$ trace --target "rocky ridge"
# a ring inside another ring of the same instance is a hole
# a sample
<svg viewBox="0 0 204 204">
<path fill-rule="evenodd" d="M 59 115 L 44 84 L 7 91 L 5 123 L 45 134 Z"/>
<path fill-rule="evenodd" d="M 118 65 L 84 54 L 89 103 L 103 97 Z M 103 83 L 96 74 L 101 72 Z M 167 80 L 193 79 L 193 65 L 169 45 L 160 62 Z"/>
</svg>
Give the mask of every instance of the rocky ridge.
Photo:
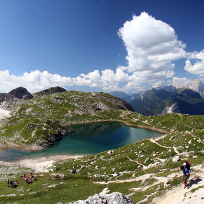
<svg viewBox="0 0 204 204">
<path fill-rule="evenodd" d="M 66 92 L 66 89 L 65 89 L 61 87 L 57 87 L 59 86 L 55 87 L 52 87 L 48 89 L 38 92 L 32 95 L 35 97 L 45 96 L 46 95 L 59 92 Z"/>
</svg>

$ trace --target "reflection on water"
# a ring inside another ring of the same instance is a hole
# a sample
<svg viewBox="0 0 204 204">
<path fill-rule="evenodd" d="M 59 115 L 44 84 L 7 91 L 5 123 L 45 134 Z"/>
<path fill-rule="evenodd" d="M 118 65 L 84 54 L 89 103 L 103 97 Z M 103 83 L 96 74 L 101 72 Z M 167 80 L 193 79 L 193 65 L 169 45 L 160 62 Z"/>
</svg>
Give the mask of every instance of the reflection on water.
<svg viewBox="0 0 204 204">
<path fill-rule="evenodd" d="M 108 150 L 118 148 L 132 143 L 136 141 L 144 139 L 148 137 L 157 137 L 163 134 L 158 132 L 157 132 L 140 128 L 131 127 L 125 126 L 118 122 L 100 122 L 96 123 L 82 124 L 72 125 L 68 127 L 73 130 L 73 133 L 64 137 L 60 142 L 56 142 L 52 147 L 41 151 L 34 152 L 9 149 L 0 152 L 0 161 L 11 161 L 31 157 L 29 158 L 38 157 L 56 155 L 81 155 L 94 154 Z"/>
</svg>

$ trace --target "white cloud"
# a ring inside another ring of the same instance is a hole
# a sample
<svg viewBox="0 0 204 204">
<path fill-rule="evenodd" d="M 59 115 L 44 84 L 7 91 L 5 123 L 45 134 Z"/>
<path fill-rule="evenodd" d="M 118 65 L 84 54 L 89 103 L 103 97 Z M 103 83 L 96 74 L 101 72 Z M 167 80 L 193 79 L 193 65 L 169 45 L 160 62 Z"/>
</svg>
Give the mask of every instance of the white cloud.
<svg viewBox="0 0 204 204">
<path fill-rule="evenodd" d="M 159 20 L 157 20 L 143 11 L 140 16 L 133 15 L 133 19 L 124 23 L 123 27 L 119 29 L 118 33 L 119 37 L 123 40 L 125 46 L 128 54 L 126 58 L 128 61 L 128 66 L 122 68 L 129 73 L 138 74 L 136 73 L 140 72 L 139 76 L 144 76 L 143 78 L 139 77 L 141 82 L 160 80 L 165 78 L 171 77 L 175 74 L 173 70 L 175 65 L 172 62 L 172 61 L 186 57 L 186 53 L 184 49 L 186 45 L 180 41 L 177 40 L 177 37 L 173 28 L 167 24 Z M 145 74 L 141 74 L 142 71 Z"/>
<path fill-rule="evenodd" d="M 186 77 L 183 78 L 173 77 L 172 83 L 175 84 L 183 84 L 187 86 L 188 86 L 192 85 L 192 81 L 191 80 L 186 78 Z"/>
<path fill-rule="evenodd" d="M 164 81 L 160 80 L 158 81 L 151 87 L 156 88 L 162 86 L 163 82 Z"/>
<path fill-rule="evenodd" d="M 3 92 L 8 92 L 11 90 L 20 86 L 26 87 L 28 91 L 32 93 L 45 89 L 56 86 L 62 86 L 62 87 L 74 85 L 73 80 L 69 77 L 63 77 L 59 75 L 55 74 L 51 74 L 46 71 L 41 72 L 38 70 L 33 71 L 29 73 L 25 72 L 22 76 L 18 76 L 10 75 L 8 70 L 4 70 L 6 71 L 0 71 L 0 87 L 1 87 L 0 91 Z"/>
<path fill-rule="evenodd" d="M 189 72 L 193 74 L 200 74 L 198 75 L 203 76 L 204 72 L 204 50 L 200 51 L 202 52 L 195 52 L 190 55 L 188 55 L 189 57 L 189 59 L 185 61 L 186 64 L 184 68 L 187 72 Z M 196 62 L 192 65 L 192 64 L 190 60 L 191 59 L 192 59 Z"/>
<path fill-rule="evenodd" d="M 98 70 L 94 70 L 94 72 L 91 72 L 86 75 L 85 74 L 81 74 L 81 75 L 75 78 L 73 78 L 74 83 L 77 85 L 86 85 L 92 87 L 101 87 L 105 90 L 111 89 L 114 90 L 119 90 L 119 84 L 122 83 L 126 83 L 129 81 L 129 77 L 127 73 L 126 73 L 119 67 L 118 69 L 117 67 L 115 74 L 113 70 L 109 69 L 104 69 L 106 70 L 101 71 L 101 75 Z"/>
</svg>

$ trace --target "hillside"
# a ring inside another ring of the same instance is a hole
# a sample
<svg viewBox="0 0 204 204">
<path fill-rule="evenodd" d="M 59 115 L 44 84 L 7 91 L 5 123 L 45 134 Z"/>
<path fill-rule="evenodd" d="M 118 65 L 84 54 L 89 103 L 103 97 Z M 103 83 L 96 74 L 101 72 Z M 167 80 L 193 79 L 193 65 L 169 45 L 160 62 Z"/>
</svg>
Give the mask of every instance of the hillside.
<svg viewBox="0 0 204 204">
<path fill-rule="evenodd" d="M 100 154 L 86 156 L 85 158 L 68 159 L 60 161 L 49 167 L 49 170 L 45 173 L 40 172 L 35 174 L 37 177 L 37 181 L 29 185 L 20 180 L 19 187 L 15 189 L 5 187 L 4 189 L 6 177 L 0 182 L 1 190 L 1 195 L 6 195 L 15 194 L 12 196 L 1 196 L 2 201 L 24 203 L 29 201 L 33 203 L 43 202 L 48 203 L 52 197 L 52 203 L 64 203 L 87 199 L 90 196 L 104 192 L 108 193 L 119 192 L 131 198 L 134 203 L 143 203 L 147 204 L 152 202 L 156 203 L 160 200 L 156 201 L 152 200 L 168 192 L 176 189 L 180 192 L 182 188 L 182 172 L 177 170 L 185 160 L 190 160 L 193 169 L 190 180 L 190 189 L 184 189 L 180 195 L 183 200 L 187 199 L 186 194 L 188 198 L 192 195 L 197 196 L 196 198 L 202 200 L 202 195 L 198 196 L 201 189 L 203 189 L 203 164 L 204 154 L 203 147 L 204 143 L 203 116 L 193 116 L 178 114 L 167 114 L 163 116 L 158 116 L 144 117 L 136 113 L 128 111 L 118 112 L 124 115 L 120 119 L 133 125 L 137 125 L 152 128 L 156 128 L 169 132 L 162 137 L 151 139 L 146 139 L 120 148 L 99 153 Z M 19 173 L 24 171 L 23 162 L 16 161 L 16 165 L 21 163 L 22 169 L 15 173 L 15 177 L 19 177 Z M 71 173 L 74 166 L 76 169 L 76 174 Z M 24 165 L 28 167 L 28 160 Z M 33 166 L 29 166 L 34 170 Z"/>
<path fill-rule="evenodd" d="M 76 123 L 102 121 L 119 121 L 127 125 L 135 126 L 160 131 L 165 135 L 161 137 L 142 140 L 120 148 L 110 150 L 93 155 L 68 159 L 64 156 L 58 156 L 58 160 L 63 159 L 65 160 L 54 163 L 55 158 L 46 158 L 38 159 L 37 163 L 33 160 L 17 161 L 13 163 L 1 162 L 0 167 L 1 171 L 0 180 L 1 201 L 5 203 L 25 203 L 29 202 L 36 203 L 66 203 L 86 199 L 94 194 L 120 192 L 132 199 L 133 203 L 157 203 L 156 198 L 174 189 L 180 190 L 182 187 L 182 172 L 177 170 L 185 160 L 190 160 L 193 169 L 190 180 L 190 189 L 184 190 L 181 198 L 185 200 L 186 196 L 195 196 L 202 201 L 202 196 L 198 196 L 200 191 L 203 190 L 203 186 L 204 134 L 203 126 L 204 116 L 200 115 L 186 115 L 178 113 L 167 114 L 160 116 L 144 116 L 133 111 L 130 105 L 124 101 L 105 93 L 90 93 L 70 91 L 47 94 L 26 100 L 22 99 L 18 99 L 18 103 L 14 104 L 13 101 L 6 101 L 2 102 L 1 107 L 8 107 L 12 116 L 1 120 L 0 137 L 1 145 L 1 149 L 14 147 L 12 144 L 15 144 L 15 148 L 30 148 L 36 145 L 49 146 L 57 139 L 68 133 L 69 129 L 63 125 Z M 7 188 L 6 183 L 7 175 L 10 178 L 19 178 L 24 173 L 32 172 L 36 173 L 37 181 L 27 185 L 24 180 L 19 180 L 19 184 L 17 188 Z M 49 165 L 41 171 L 39 167 L 44 163 Z M 157 98 L 168 97 L 165 93 L 161 96 L 156 94 Z M 76 167 L 76 173 L 72 173 L 73 167 Z M 187 92 L 180 92 L 184 94 Z"/>
<path fill-rule="evenodd" d="M 7 140 L 7 144 L 10 140 L 14 143 L 21 145 L 27 145 L 29 144 L 36 147 L 39 146 L 45 147 L 52 146 L 53 142 L 61 140 L 62 136 L 72 132 L 63 124 L 75 123 L 83 121 L 106 120 L 114 117 L 114 111 L 121 110 L 134 111 L 130 104 L 109 94 L 101 93 L 103 92 L 90 93 L 71 91 L 65 91 L 62 89 L 56 88 L 57 92 L 53 93 L 49 89 L 33 95 L 36 97 L 26 100 L 12 97 L 12 100 L 3 101 L 1 105 L 6 109 L 11 111 L 10 114 L 12 116 L 1 122 L 2 124 L 0 130 L 2 134 L 1 134 L 0 138 L 2 141 Z M 17 100 L 17 102 L 13 103 Z"/>
<path fill-rule="evenodd" d="M 187 114 L 194 115 L 203 115 L 204 113 L 204 101 L 198 92 L 196 92 L 190 89 L 179 89 L 173 92 L 166 91 L 165 89 L 157 89 L 159 90 L 153 89 L 155 90 L 149 90 L 143 94 L 141 98 L 131 102 L 130 103 L 135 110 L 137 112 L 143 115 L 149 116 L 154 115 L 161 115 L 172 112 L 177 113 Z"/>
</svg>

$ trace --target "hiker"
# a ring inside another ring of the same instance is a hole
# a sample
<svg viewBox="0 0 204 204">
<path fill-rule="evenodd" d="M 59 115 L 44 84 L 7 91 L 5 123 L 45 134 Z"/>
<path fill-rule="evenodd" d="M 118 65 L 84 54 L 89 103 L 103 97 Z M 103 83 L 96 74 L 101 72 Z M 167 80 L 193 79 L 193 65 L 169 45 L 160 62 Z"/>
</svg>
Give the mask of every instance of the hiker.
<svg viewBox="0 0 204 204">
<path fill-rule="evenodd" d="M 11 180 L 10 183 L 10 187 L 15 188 L 17 187 L 18 181 L 15 181 Z"/>
<path fill-rule="evenodd" d="M 189 187 L 187 183 L 188 177 L 189 179 L 190 173 L 189 171 L 186 167 L 182 166 L 179 168 L 183 171 L 183 175 L 184 189 L 187 187 L 188 189 Z"/>
<path fill-rule="evenodd" d="M 18 181 L 14 181 L 13 183 L 13 187 L 16 188 L 18 183 Z"/>
<path fill-rule="evenodd" d="M 7 185 L 9 188 L 9 178 L 7 178 Z"/>
<path fill-rule="evenodd" d="M 191 166 L 191 165 L 189 161 L 185 161 L 183 164 L 184 168 L 187 168 L 190 174 L 191 170 L 190 168 Z"/>
<path fill-rule="evenodd" d="M 27 177 L 25 180 L 27 184 L 31 184 L 33 181 L 28 179 Z"/>
<path fill-rule="evenodd" d="M 26 175 L 24 173 L 22 177 L 21 175 L 21 179 L 25 179 L 26 177 Z"/>
</svg>

